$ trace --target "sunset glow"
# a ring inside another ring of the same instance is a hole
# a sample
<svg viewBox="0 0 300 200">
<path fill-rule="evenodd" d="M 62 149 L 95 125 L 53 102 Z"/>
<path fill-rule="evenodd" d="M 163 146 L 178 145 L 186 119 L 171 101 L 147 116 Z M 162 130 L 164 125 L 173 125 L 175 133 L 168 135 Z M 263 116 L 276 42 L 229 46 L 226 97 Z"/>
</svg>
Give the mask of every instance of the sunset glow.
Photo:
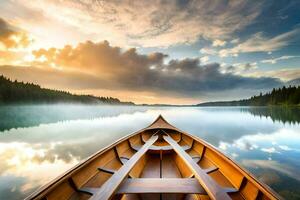
<svg viewBox="0 0 300 200">
<path fill-rule="evenodd" d="M 192 104 L 209 101 L 241 99 L 285 85 L 299 84 L 300 76 L 300 25 L 300 4 L 298 0 L 280 1 L 261 1 L 254 3 L 246 0 L 224 1 L 165 1 L 138 1 L 68 0 L 64 1 L 54 0 L 33 1 L 17 0 L 0 1 L 0 74 L 19 81 L 32 82 L 47 88 L 65 90 L 77 94 L 90 94 L 98 96 L 112 96 L 124 101 L 131 101 L 136 103 L 183 104 Z"/>
</svg>

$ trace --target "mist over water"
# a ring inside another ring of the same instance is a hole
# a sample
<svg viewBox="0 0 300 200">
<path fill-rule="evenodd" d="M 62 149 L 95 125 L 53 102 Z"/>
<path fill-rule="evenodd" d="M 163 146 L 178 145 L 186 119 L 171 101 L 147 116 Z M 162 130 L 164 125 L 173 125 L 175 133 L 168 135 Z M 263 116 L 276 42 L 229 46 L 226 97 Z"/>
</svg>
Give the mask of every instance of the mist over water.
<svg viewBox="0 0 300 200">
<path fill-rule="evenodd" d="M 38 188 L 97 151 L 124 136 L 147 126 L 161 113 L 168 121 L 180 129 L 200 137 L 213 145 L 251 172 L 262 181 L 270 186 L 281 195 L 287 199 L 300 199 L 300 117 L 298 108 L 273 108 L 251 107 L 159 107 L 124 106 L 68 105 L 59 104 L 53 105 L 0 106 L 0 198 L 9 200 L 22 199 Z"/>
</svg>

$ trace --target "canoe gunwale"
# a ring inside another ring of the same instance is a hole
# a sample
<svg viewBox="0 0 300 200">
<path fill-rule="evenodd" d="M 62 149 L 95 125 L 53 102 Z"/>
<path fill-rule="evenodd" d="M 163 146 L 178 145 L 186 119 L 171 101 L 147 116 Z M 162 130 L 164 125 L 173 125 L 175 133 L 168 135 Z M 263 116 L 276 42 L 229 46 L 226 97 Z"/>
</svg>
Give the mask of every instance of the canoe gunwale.
<svg viewBox="0 0 300 200">
<path fill-rule="evenodd" d="M 277 194 L 274 190 L 267 185 L 262 182 L 258 181 L 256 177 L 251 173 L 250 172 L 239 165 L 233 160 L 232 159 L 221 152 L 211 144 L 201 139 L 186 132 L 182 131 L 180 132 L 182 133 L 201 143 L 207 148 L 208 148 L 216 153 L 223 158 L 237 169 L 244 175 L 246 179 L 251 180 L 253 180 L 252 183 L 261 190 L 263 190 L 264 194 L 271 198 L 283 199 L 282 197 Z M 177 129 L 177 130 L 181 131 L 178 129 Z"/>
<path fill-rule="evenodd" d="M 115 142 L 104 147 L 95 153 L 84 159 L 77 164 L 55 178 L 51 181 L 42 186 L 27 197 L 23 200 L 29 200 L 37 198 L 42 195 L 41 199 L 42 198 L 45 192 L 50 192 L 54 189 L 56 185 L 61 183 L 62 180 L 66 180 L 72 176 L 74 174 L 81 168 L 93 161 L 96 158 L 102 154 L 113 148 L 117 145 L 127 140 L 132 137 L 141 133 L 148 129 L 144 128 L 140 130 L 122 137 Z"/>
<path fill-rule="evenodd" d="M 146 129 L 152 126 L 160 119 L 161 119 L 166 123 L 168 124 L 170 128 L 162 128 L 176 131 L 184 135 L 186 135 L 193 139 L 193 141 L 196 141 L 200 143 L 206 148 L 208 148 L 214 152 L 219 156 L 224 159 L 227 163 L 228 162 L 240 172 L 241 172 L 246 179 L 251 180 L 252 183 L 261 190 L 263 190 L 264 194 L 273 200 L 274 196 L 277 199 L 284 199 L 278 195 L 274 190 L 267 185 L 257 180 L 255 176 L 251 173 L 239 165 L 233 160 L 229 157 L 224 154 L 211 144 L 198 137 L 181 130 L 174 126 L 170 124 L 160 115 L 158 117 L 152 124 L 145 128 Z M 160 129 L 158 128 L 149 128 L 152 129 Z"/>
</svg>

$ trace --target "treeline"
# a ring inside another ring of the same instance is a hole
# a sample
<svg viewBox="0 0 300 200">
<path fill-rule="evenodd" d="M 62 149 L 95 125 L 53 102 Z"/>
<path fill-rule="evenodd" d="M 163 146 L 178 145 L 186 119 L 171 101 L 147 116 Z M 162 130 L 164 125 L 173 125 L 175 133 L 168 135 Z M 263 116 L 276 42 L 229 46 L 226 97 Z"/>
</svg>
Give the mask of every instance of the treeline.
<svg viewBox="0 0 300 200">
<path fill-rule="evenodd" d="M 132 105 L 132 102 L 121 102 L 119 99 L 110 97 L 97 97 L 90 95 L 75 95 L 68 92 L 56 90 L 42 88 L 38 85 L 31 83 L 26 83 L 17 81 L 13 81 L 1 75 L 0 78 L 0 104 L 28 104 L 43 103 L 47 104 L 54 103 L 78 103 L 101 104 L 123 104 Z"/>
<path fill-rule="evenodd" d="M 300 105 L 300 86 L 291 86 L 287 87 L 283 86 L 282 88 L 274 89 L 272 91 L 265 94 L 260 93 L 260 95 L 254 96 L 248 99 L 241 100 L 235 101 L 227 101 L 213 102 L 209 102 L 196 105 L 199 106 L 259 106 L 280 105 Z"/>
</svg>

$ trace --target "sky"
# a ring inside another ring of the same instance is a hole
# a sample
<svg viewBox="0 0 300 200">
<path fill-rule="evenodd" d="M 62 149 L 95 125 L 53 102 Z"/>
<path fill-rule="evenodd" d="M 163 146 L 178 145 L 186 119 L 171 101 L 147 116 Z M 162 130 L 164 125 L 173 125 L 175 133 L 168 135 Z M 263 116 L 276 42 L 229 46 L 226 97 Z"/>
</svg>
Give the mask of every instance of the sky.
<svg viewBox="0 0 300 200">
<path fill-rule="evenodd" d="M 187 0 L 137 0 L 30 0 L 0 0 L 0 73 L 14 80 L 36 83 L 47 88 L 65 90 L 78 94 L 90 94 L 98 96 L 112 96 L 124 101 L 132 101 L 136 103 L 191 104 L 209 101 L 230 100 L 241 99 L 285 85 L 300 84 L 300 0 L 294 0 Z"/>
</svg>

